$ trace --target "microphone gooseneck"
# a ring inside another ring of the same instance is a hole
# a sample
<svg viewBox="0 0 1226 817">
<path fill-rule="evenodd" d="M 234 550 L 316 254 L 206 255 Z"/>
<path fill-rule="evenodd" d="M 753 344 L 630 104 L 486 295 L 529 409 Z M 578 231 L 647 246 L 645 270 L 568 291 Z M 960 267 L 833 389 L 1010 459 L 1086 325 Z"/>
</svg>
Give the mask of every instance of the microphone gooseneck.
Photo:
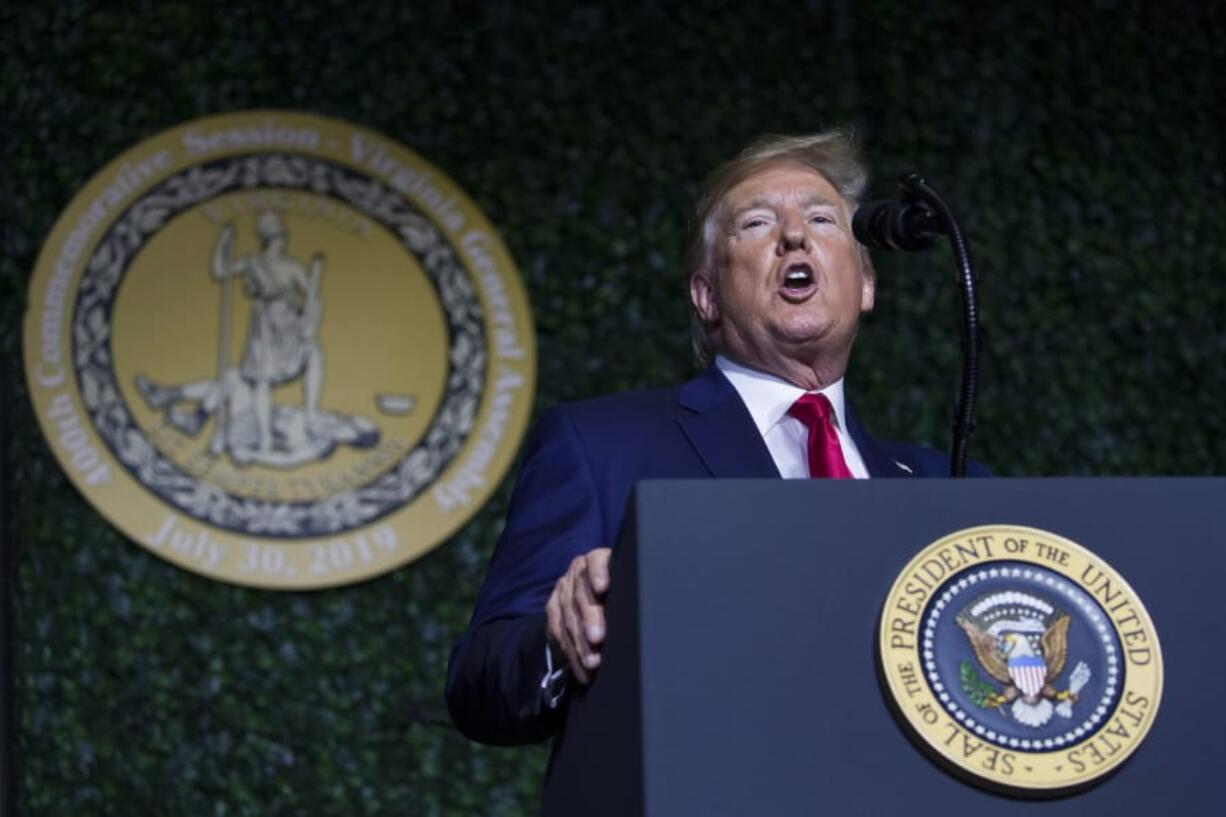
<svg viewBox="0 0 1226 817">
<path fill-rule="evenodd" d="M 919 251 L 929 248 L 939 234 L 947 235 L 957 264 L 957 280 L 962 310 L 960 329 L 962 364 L 958 403 L 953 420 L 950 473 L 952 477 L 965 477 L 969 439 L 973 431 L 978 387 L 981 338 L 977 292 L 977 275 L 972 262 L 969 245 L 953 212 L 935 189 L 916 172 L 906 172 L 899 177 L 899 186 L 903 195 L 900 200 L 870 201 L 860 206 L 852 219 L 853 232 L 858 241 L 871 249 L 895 251 Z"/>
</svg>

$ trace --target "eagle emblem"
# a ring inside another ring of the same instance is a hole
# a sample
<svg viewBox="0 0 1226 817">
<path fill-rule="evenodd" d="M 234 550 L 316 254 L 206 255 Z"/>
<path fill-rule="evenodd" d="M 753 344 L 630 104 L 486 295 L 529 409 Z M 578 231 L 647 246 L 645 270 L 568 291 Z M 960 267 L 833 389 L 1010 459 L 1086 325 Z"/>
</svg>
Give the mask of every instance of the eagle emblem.
<svg viewBox="0 0 1226 817">
<path fill-rule="evenodd" d="M 959 669 L 962 689 L 974 703 L 983 708 L 1007 709 L 1017 722 L 1034 728 L 1043 727 L 1056 714 L 1070 719 L 1079 692 L 1091 678 L 1091 671 L 1083 660 L 1070 673 L 1068 687 L 1060 691 L 1055 685 L 1067 662 L 1070 616 L 1036 595 L 1014 591 L 994 593 L 978 598 L 960 612 L 955 620 L 967 636 L 980 667 L 1002 687 L 997 687 L 984 680 L 971 663 L 964 661 Z"/>
</svg>

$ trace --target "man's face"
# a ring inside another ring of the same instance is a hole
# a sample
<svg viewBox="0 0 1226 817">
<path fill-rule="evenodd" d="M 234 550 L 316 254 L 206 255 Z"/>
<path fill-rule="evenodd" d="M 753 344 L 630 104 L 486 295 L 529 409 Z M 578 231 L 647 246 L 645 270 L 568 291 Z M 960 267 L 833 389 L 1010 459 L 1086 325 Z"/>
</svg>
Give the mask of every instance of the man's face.
<svg viewBox="0 0 1226 817">
<path fill-rule="evenodd" d="M 859 245 L 852 234 L 850 206 L 822 175 L 802 165 L 788 162 L 769 165 L 730 189 L 719 212 L 714 243 L 714 281 L 696 275 L 691 280 L 691 296 L 700 317 L 713 328 L 711 338 L 717 349 L 735 360 L 787 378 L 789 367 L 795 364 L 835 368 L 841 377 L 861 313 L 872 310 L 875 284 L 871 270 L 865 268 Z"/>
</svg>

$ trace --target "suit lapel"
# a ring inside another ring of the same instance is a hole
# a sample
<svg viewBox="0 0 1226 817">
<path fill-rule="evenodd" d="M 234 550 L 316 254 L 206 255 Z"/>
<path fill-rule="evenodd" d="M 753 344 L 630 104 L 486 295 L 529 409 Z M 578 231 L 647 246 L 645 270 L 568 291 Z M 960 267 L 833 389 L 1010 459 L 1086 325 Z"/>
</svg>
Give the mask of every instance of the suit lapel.
<svg viewBox="0 0 1226 817">
<path fill-rule="evenodd" d="M 723 374 L 714 366 L 710 366 L 681 388 L 679 404 L 689 411 L 677 421 L 684 434 L 712 475 L 719 478 L 779 478 L 780 474 L 744 403 Z M 848 431 L 856 443 L 870 478 L 906 478 L 916 476 L 918 464 L 898 460 L 891 456 L 879 442 L 868 434 L 847 404 L 845 409 Z"/>
<path fill-rule="evenodd" d="M 875 478 L 915 477 L 915 465 L 899 461 L 888 455 L 879 442 L 867 434 L 852 411 L 850 405 L 845 405 L 847 430 L 855 442 L 870 477 Z"/>
<path fill-rule="evenodd" d="M 681 406 L 691 412 L 677 419 L 682 431 L 712 475 L 719 478 L 779 478 L 780 474 L 744 403 L 723 374 L 714 366 L 710 366 L 681 388 L 679 400 Z"/>
</svg>

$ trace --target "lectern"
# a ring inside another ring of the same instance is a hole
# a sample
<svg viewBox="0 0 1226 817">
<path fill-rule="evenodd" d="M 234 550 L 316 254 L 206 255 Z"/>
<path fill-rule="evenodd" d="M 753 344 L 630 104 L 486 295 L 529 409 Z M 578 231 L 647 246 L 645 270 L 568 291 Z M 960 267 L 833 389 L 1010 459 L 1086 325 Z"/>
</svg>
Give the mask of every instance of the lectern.
<svg viewBox="0 0 1226 817">
<path fill-rule="evenodd" d="M 633 497 L 613 560 L 604 661 L 591 687 L 573 696 L 547 774 L 542 809 L 548 817 L 737 815 L 1038 814 L 1057 815 L 1218 814 L 1226 750 L 1226 632 L 1222 592 L 1226 579 L 1226 480 L 1204 478 L 817 481 L 665 481 L 641 483 Z M 895 579 L 916 552 L 956 530 L 999 523 L 1047 530 L 1086 546 L 1125 578 L 1148 610 L 1161 642 L 1166 685 L 1149 734 L 1130 759 L 1107 778 L 1071 795 L 1026 799 L 986 790 L 961 779 L 924 751 L 884 694 L 876 648 L 883 603 Z"/>
</svg>

